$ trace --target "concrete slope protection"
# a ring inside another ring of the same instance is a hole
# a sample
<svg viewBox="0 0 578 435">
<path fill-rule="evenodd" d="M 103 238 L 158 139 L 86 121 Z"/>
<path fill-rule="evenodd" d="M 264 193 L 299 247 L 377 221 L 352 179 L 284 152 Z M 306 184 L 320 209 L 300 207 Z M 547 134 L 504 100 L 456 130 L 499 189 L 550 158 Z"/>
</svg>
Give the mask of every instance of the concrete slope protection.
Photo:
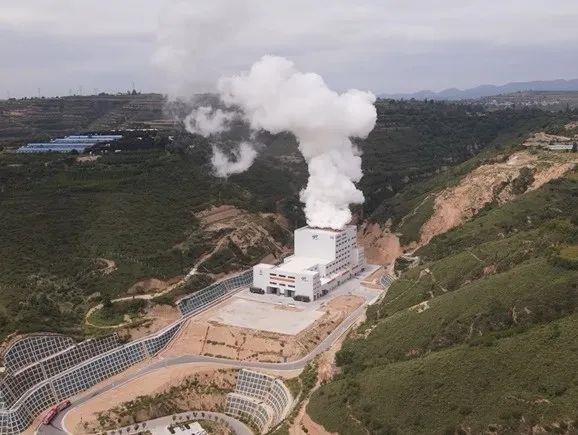
<svg viewBox="0 0 578 435">
<path fill-rule="evenodd" d="M 177 306 L 183 316 L 160 331 L 145 337 L 99 353 L 94 356 L 86 355 L 71 364 L 70 358 L 66 358 L 76 347 L 59 351 L 53 348 L 46 357 L 39 361 L 37 356 L 38 346 L 28 346 L 16 355 L 25 367 L 17 373 L 7 373 L 0 384 L 0 393 L 11 400 L 0 412 L 0 434 L 5 435 L 18 434 L 30 427 L 34 420 L 47 409 L 96 385 L 124 371 L 130 367 L 157 355 L 175 335 L 189 317 L 199 313 L 243 287 L 248 286 L 251 281 L 252 269 L 223 280 L 179 300 Z M 29 380 L 26 385 L 15 390 L 7 384 L 17 374 L 21 378 Z M 48 372 L 44 366 L 48 364 L 53 368 Z M 29 361 L 36 361 L 31 365 L 27 365 Z"/>
<path fill-rule="evenodd" d="M 40 427 L 38 433 L 70 433 L 65 424 L 66 415 L 75 408 L 82 405 L 97 396 L 120 387 L 155 371 L 173 366 L 198 363 L 205 364 L 213 364 L 217 366 L 227 366 L 240 369 L 244 368 L 259 370 L 292 371 L 301 370 L 316 357 L 329 349 L 358 321 L 362 318 L 368 305 L 374 303 L 378 297 L 366 301 L 352 313 L 308 354 L 296 361 L 277 363 L 250 361 L 240 361 L 232 359 L 199 355 L 186 355 L 168 358 L 163 358 L 161 353 L 158 360 L 137 371 L 103 385 L 94 391 L 90 391 L 71 400 L 71 406 L 63 413 L 56 417 L 51 427 Z"/>
</svg>

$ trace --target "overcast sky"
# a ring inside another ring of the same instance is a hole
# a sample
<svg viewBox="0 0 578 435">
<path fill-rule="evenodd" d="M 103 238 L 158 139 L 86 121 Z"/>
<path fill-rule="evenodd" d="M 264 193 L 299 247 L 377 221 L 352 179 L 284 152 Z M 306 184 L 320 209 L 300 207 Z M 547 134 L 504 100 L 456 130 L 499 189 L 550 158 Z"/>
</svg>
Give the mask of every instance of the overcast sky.
<svg viewBox="0 0 578 435">
<path fill-rule="evenodd" d="M 389 93 L 453 87 L 465 88 L 485 83 L 501 84 L 505 82 L 578 77 L 578 0 L 193 0 L 0 0 L 0 97 L 36 95 L 67 95 L 82 88 L 83 92 L 128 90 L 135 83 L 136 89 L 184 94 L 206 89 L 221 75 L 245 69 L 264 54 L 283 55 L 294 61 L 301 70 L 318 72 L 336 89 L 357 88 Z"/>
</svg>

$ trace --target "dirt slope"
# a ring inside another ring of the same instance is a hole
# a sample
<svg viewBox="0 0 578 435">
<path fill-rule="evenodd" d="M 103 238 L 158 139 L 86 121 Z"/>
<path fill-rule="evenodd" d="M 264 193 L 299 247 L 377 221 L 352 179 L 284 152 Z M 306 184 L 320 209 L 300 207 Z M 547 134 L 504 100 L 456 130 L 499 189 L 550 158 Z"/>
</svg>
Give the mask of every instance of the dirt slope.
<svg viewBox="0 0 578 435">
<path fill-rule="evenodd" d="M 358 234 L 358 242 L 364 247 L 365 257 L 368 263 L 384 265 L 392 263 L 397 257 L 403 253 L 398 237 L 394 234 L 390 232 L 388 227 L 382 227 L 376 223 L 364 223 L 359 227 Z"/>
<path fill-rule="evenodd" d="M 274 236 L 283 231 L 288 231 L 285 227 L 285 221 L 282 216 L 274 214 L 258 214 L 249 212 L 230 205 L 223 205 L 199 211 L 195 216 L 200 220 L 202 229 L 206 232 L 214 236 L 217 241 L 225 237 L 241 251 L 246 255 L 251 249 L 267 247 L 268 252 L 277 258 L 288 252 L 287 248 Z"/>
<path fill-rule="evenodd" d="M 426 223 L 422 226 L 419 246 L 425 245 L 434 237 L 450 230 L 475 215 L 489 203 L 495 201 L 501 204 L 509 201 L 524 193 L 538 188 L 544 184 L 563 175 L 578 163 L 578 156 L 573 153 L 560 153 L 544 151 L 521 151 L 513 154 L 504 161 L 483 165 L 477 168 L 464 177 L 457 185 L 443 190 L 436 196 L 433 214 Z"/>
</svg>

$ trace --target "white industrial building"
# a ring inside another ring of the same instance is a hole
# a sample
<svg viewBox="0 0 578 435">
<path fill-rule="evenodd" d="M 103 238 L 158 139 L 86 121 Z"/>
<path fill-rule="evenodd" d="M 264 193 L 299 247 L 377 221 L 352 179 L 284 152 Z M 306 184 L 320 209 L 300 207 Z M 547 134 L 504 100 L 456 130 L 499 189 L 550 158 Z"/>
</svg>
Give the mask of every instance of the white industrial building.
<svg viewBox="0 0 578 435">
<path fill-rule="evenodd" d="M 315 300 L 324 295 L 365 268 L 365 260 L 363 248 L 357 246 L 356 227 L 348 224 L 343 230 L 324 229 L 308 227 L 298 228 L 294 233 L 294 255 L 287 257 L 280 265 L 259 264 L 253 267 L 253 287 L 251 291 L 293 297 L 297 300 L 310 301 Z"/>
</svg>

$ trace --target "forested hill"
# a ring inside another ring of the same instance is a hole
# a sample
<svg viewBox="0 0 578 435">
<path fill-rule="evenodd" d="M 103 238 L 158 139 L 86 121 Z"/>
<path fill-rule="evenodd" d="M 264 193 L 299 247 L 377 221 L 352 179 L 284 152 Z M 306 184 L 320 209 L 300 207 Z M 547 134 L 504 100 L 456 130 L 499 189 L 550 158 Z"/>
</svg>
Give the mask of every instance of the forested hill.
<svg viewBox="0 0 578 435">
<path fill-rule="evenodd" d="M 354 434 L 379 433 L 575 433 L 578 428 L 577 330 L 578 320 L 578 171 L 574 169 L 534 190 L 528 190 L 509 201 L 492 200 L 478 213 L 461 225 L 433 239 L 415 253 L 420 259 L 420 265 L 405 270 L 389 289 L 384 299 L 369 310 L 366 322 L 346 340 L 336 357 L 342 373 L 315 392 L 307 408 L 309 415 L 331 432 Z M 399 195 L 405 199 L 416 198 L 416 193 L 439 192 L 439 186 L 454 178 L 441 174 Z M 456 167 L 456 172 L 465 172 L 479 166 L 480 158 Z M 402 208 L 398 196 L 393 204 Z M 400 271 L 408 266 L 399 262 Z"/>
<path fill-rule="evenodd" d="M 396 194 L 420 181 L 430 179 L 436 174 L 446 170 L 477 155 L 484 150 L 506 149 L 518 145 L 532 132 L 563 125 L 574 118 L 573 112 L 554 114 L 534 109 L 489 111 L 477 105 L 462 105 L 430 101 L 425 102 L 409 101 L 378 100 L 376 104 L 378 116 L 376 126 L 367 139 L 359 143 L 363 156 L 363 177 L 360 184 L 366 199 L 364 210 L 375 217 L 385 219 L 391 217 L 391 203 Z"/>
<path fill-rule="evenodd" d="M 19 146 L 28 141 L 44 141 L 68 134 L 78 134 L 81 130 L 94 131 L 110 129 L 154 127 L 161 125 L 172 125 L 171 121 L 163 111 L 163 106 L 166 100 L 161 94 L 132 94 L 128 93 L 115 95 L 105 94 L 90 96 L 72 96 L 53 98 L 31 98 L 0 100 L 0 149 L 4 147 Z"/>
<path fill-rule="evenodd" d="M 93 333 L 83 327 L 83 317 L 87 310 L 101 300 L 126 295 L 136 282 L 151 278 L 169 281 L 184 274 L 202 257 L 216 248 L 216 238 L 203 229 L 196 213 L 214 205 L 231 204 L 258 217 L 261 212 L 284 214 L 292 225 L 302 225 L 303 217 L 298 196 L 306 181 L 306 166 L 298 153 L 294 139 L 286 135 L 259 137 L 265 147 L 249 171 L 224 180 L 213 177 L 210 165 L 211 142 L 182 132 L 180 127 L 157 122 L 159 130 L 146 133 L 150 147 L 142 148 L 136 139 L 115 153 L 104 154 L 95 159 L 64 155 L 20 155 L 0 150 L 0 276 L 0 335 L 45 330 L 64 332 L 78 336 Z M 378 100 L 378 124 L 368 139 L 360 142 L 365 175 L 360 184 L 366 198 L 364 214 L 382 222 L 403 210 L 397 193 L 428 182 L 436 173 L 449 174 L 457 164 L 486 150 L 503 149 L 520 142 L 529 132 L 566 123 L 573 113 L 549 113 L 533 110 L 487 112 L 480 107 L 429 102 L 399 102 Z M 99 125 L 118 128 L 146 123 L 162 115 L 162 97 L 152 96 L 105 97 L 42 101 L 38 99 L 5 102 L 1 105 L 6 129 L 0 131 L 9 144 L 21 143 L 32 134 L 51 138 L 64 131 L 80 133 Z M 204 276 L 182 291 L 193 291 L 224 271 L 224 263 L 233 268 L 247 267 L 266 254 L 258 249 L 243 253 L 225 245 L 206 265 Z M 285 236 L 271 226 L 271 231 L 282 243 Z M 83 109 L 71 117 L 77 106 Z M 98 114 L 89 108 L 96 104 Z"/>
</svg>

